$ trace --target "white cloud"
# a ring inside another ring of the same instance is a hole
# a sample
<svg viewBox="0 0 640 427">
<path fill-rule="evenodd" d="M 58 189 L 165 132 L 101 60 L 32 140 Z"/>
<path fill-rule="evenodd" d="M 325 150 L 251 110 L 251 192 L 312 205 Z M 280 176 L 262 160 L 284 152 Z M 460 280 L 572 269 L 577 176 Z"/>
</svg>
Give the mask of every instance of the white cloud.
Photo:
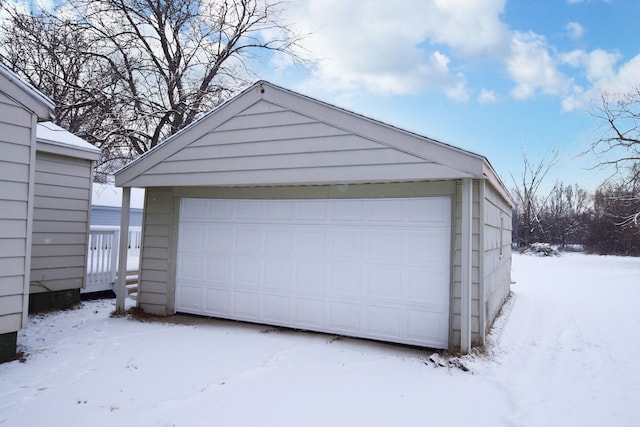
<svg viewBox="0 0 640 427">
<path fill-rule="evenodd" d="M 456 81 L 451 85 L 445 88 L 445 94 L 450 98 L 461 102 L 465 102 L 469 100 L 470 96 L 470 91 L 467 86 L 467 82 L 462 73 L 458 73 Z"/>
<path fill-rule="evenodd" d="M 618 56 L 606 50 L 559 52 L 540 34 L 510 30 L 502 20 L 506 0 L 397 0 L 392 5 L 386 0 L 296 0 L 286 11 L 291 22 L 295 22 L 299 33 L 310 34 L 303 42 L 302 57 L 308 55 L 316 61 L 310 80 L 302 83 L 349 96 L 365 91 L 393 95 L 418 94 L 427 91 L 438 91 L 457 101 L 468 101 L 473 91 L 469 86 L 467 73 L 477 64 L 503 67 L 504 74 L 513 84 L 510 96 L 519 100 L 526 100 L 542 94 L 560 97 L 565 109 L 577 108 L 598 88 L 626 84 L 640 74 L 632 63 L 616 70 Z M 569 22 L 564 29 L 571 38 L 578 40 L 584 36 L 585 28 L 579 22 Z M 496 102 L 498 95 L 492 91 L 481 89 L 476 99 L 480 103 Z M 290 64 L 281 61 L 272 63 L 281 70 Z M 571 77 L 564 72 L 572 71 Z"/>
<path fill-rule="evenodd" d="M 505 0 L 480 0 L 470 4 L 465 0 L 448 1 L 400 0 L 391 5 L 385 0 L 362 0 L 357 2 L 338 0 L 301 0 L 292 4 L 295 8 L 289 10 L 299 32 L 312 34 L 304 40 L 304 46 L 317 62 L 313 75 L 315 84 L 331 90 L 353 91 L 364 90 L 392 94 L 405 94 L 422 92 L 428 90 L 440 90 L 456 101 L 470 98 L 465 77 L 461 69 L 452 68 L 452 58 L 444 50 L 448 49 L 463 56 L 498 58 L 504 53 L 507 29 L 498 17 L 504 8 Z"/>
<path fill-rule="evenodd" d="M 570 64 L 575 67 L 579 67 L 584 70 L 589 87 L 574 86 L 571 94 L 565 97 L 562 102 L 563 110 L 568 111 L 585 108 L 599 97 L 600 92 L 605 92 L 623 94 L 640 87 L 640 54 L 623 63 L 619 64 L 621 58 L 619 54 L 609 52 L 602 50 L 595 50 L 591 52 L 577 51 L 572 53 Z"/>
<path fill-rule="evenodd" d="M 585 32 L 585 30 L 583 26 L 576 22 L 569 22 L 565 27 L 567 31 L 570 38 L 577 40 L 582 38 Z"/>
<path fill-rule="evenodd" d="M 525 33 L 515 33 L 512 42 L 511 56 L 506 63 L 508 74 L 515 84 L 511 93 L 514 98 L 524 100 L 535 96 L 536 92 L 541 91 L 546 94 L 559 95 L 567 91 L 571 81 L 557 69 L 558 64 L 544 38 L 532 32 Z"/>
<path fill-rule="evenodd" d="M 494 91 L 485 89 L 486 88 L 482 88 L 478 97 L 478 102 L 482 104 L 489 104 L 494 103 L 497 101 L 497 97 Z"/>
<path fill-rule="evenodd" d="M 470 2 L 466 0 L 436 0 L 431 2 L 423 2 L 428 5 L 425 14 L 421 16 L 432 40 L 435 42 L 444 44 L 465 55 L 486 58 L 500 58 L 507 47 L 509 31 L 506 25 L 501 21 L 500 16 L 504 12 L 505 0 L 483 0 Z"/>
</svg>

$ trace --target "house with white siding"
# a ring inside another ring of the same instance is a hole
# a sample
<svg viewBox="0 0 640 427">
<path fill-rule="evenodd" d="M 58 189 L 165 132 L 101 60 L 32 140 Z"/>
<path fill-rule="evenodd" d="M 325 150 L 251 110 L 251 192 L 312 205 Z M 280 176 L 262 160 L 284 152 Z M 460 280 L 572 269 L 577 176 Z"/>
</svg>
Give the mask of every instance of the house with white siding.
<svg viewBox="0 0 640 427">
<path fill-rule="evenodd" d="M 34 207 L 35 199 L 36 154 L 36 135 L 38 122 L 50 120 L 54 114 L 54 103 L 32 87 L 26 84 L 0 63 L 0 154 L 0 253 L 0 361 L 7 360 L 16 354 L 17 331 L 26 326 L 27 321 Z"/>
<path fill-rule="evenodd" d="M 128 206 L 131 188 L 145 188 L 138 306 L 146 312 L 161 315 L 188 313 L 425 347 L 468 352 L 472 345 L 482 345 L 488 330 L 510 290 L 512 198 L 485 156 L 385 124 L 261 80 L 117 172 L 114 183 L 123 189 L 123 206 Z M 122 306 L 124 292 L 118 292 L 117 306 Z M 124 267 L 121 263 L 119 277 L 124 277 Z M 117 289 L 125 289 L 121 279 Z M 125 227 L 129 217 L 122 215 Z"/>
<path fill-rule="evenodd" d="M 100 149 L 51 122 L 38 123 L 36 150 L 32 248 L 31 257 L 29 311 L 34 312 L 71 307 L 80 301 L 80 292 L 85 286 L 87 267 L 93 173 L 95 163 L 100 157 Z"/>
<path fill-rule="evenodd" d="M 110 182 L 108 183 L 94 183 L 91 204 L 91 225 L 100 226 L 119 226 L 121 217 L 122 190 Z M 138 189 L 133 189 L 131 194 L 130 217 L 130 226 L 140 227 L 142 220 L 142 211 L 144 196 L 144 190 Z"/>
</svg>

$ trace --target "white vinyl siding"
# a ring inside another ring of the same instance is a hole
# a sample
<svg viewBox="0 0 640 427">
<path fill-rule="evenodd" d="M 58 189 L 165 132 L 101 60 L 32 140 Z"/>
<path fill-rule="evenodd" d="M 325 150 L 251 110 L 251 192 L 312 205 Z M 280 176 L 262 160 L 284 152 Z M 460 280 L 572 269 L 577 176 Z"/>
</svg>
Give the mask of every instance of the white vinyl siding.
<svg viewBox="0 0 640 427">
<path fill-rule="evenodd" d="M 480 307 L 481 303 L 480 288 L 480 218 L 479 185 L 478 181 L 474 181 L 472 191 L 473 202 L 472 203 L 472 234 L 471 238 L 472 250 L 471 293 L 471 340 L 474 345 L 480 343 Z M 455 344 L 460 342 L 461 324 L 461 305 L 462 255 L 462 229 L 461 206 L 462 199 L 461 182 L 459 182 L 456 188 L 455 204 L 454 233 L 453 264 L 453 299 L 452 316 L 453 320 L 452 331 L 452 340 Z"/>
<path fill-rule="evenodd" d="M 166 315 L 171 314 L 170 288 L 172 281 L 172 260 L 173 246 L 172 241 L 174 226 L 174 200 L 172 191 L 160 189 L 151 189 L 145 192 L 145 205 L 143 212 L 142 242 L 140 260 L 140 280 L 138 290 L 138 299 L 140 307 L 146 312 L 159 315 Z"/>
<path fill-rule="evenodd" d="M 86 266 L 90 195 L 92 178 L 92 164 L 89 160 L 64 156 L 38 151 L 36 157 L 36 170 L 31 274 L 30 293 L 76 289 L 83 287 L 86 274 Z"/>
<path fill-rule="evenodd" d="M 485 185 L 484 224 L 484 282 L 485 304 L 486 328 L 490 327 L 508 295 L 510 290 L 511 274 L 511 217 L 512 213 L 511 208 L 497 191 L 491 185 Z"/>
<path fill-rule="evenodd" d="M 0 92 L 0 186 L 1 190 L 0 195 L 0 334 L 14 332 L 22 328 L 23 312 L 26 308 L 25 288 L 29 272 L 25 270 L 29 264 L 30 225 L 29 220 L 30 211 L 29 198 L 31 171 L 35 149 L 35 117 L 21 106 Z"/>
<path fill-rule="evenodd" d="M 334 112 L 326 106 L 310 102 L 308 113 L 295 112 L 277 104 L 289 102 L 284 94 L 273 90 L 274 101 L 263 99 L 244 107 L 234 103 L 228 108 L 240 108 L 237 114 L 219 122 L 174 153 L 169 153 L 170 147 L 159 147 L 156 154 L 167 153 L 162 162 L 150 166 L 130 185 L 142 187 L 167 185 L 172 186 L 205 185 L 274 185 L 384 182 L 394 180 L 408 181 L 415 180 L 458 178 L 462 175 L 452 164 L 465 165 L 471 163 L 467 157 L 435 146 L 431 148 L 447 157 L 446 165 L 397 149 L 384 141 L 344 129 L 349 123 L 333 123 L 331 117 L 319 118 L 324 114 Z M 362 127 L 362 121 L 385 134 L 387 127 L 357 116 L 347 116 L 349 121 Z M 401 139 L 411 139 L 411 147 L 422 147 L 430 144 L 415 144 L 414 137 L 403 134 Z M 361 127 L 365 134 L 372 130 Z"/>
</svg>

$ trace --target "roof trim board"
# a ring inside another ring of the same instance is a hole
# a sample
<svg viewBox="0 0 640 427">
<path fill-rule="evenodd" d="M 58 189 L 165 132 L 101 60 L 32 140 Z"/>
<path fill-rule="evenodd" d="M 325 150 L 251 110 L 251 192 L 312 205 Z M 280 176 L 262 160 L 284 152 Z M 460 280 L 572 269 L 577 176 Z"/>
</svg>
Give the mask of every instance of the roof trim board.
<svg viewBox="0 0 640 427">
<path fill-rule="evenodd" d="M 0 86 L 5 94 L 10 97 L 23 106 L 37 115 L 40 121 L 50 120 L 55 117 L 55 106 L 54 102 L 32 86 L 22 80 L 4 65 L 0 63 Z"/>
</svg>

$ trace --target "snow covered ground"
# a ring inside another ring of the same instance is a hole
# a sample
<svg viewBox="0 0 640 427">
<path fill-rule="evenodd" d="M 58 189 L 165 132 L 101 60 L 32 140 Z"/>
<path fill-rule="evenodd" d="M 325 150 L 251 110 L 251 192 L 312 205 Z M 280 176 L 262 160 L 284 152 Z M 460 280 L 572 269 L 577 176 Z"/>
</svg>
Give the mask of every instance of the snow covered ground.
<svg viewBox="0 0 640 427">
<path fill-rule="evenodd" d="M 514 255 L 512 297 L 495 327 L 485 354 L 462 358 L 469 372 L 450 366 L 441 367 L 429 360 L 431 352 L 399 346 L 229 322 L 191 318 L 189 324 L 148 322 L 108 316 L 114 307 L 114 300 L 86 301 L 80 309 L 32 317 L 28 328 L 20 332 L 19 341 L 27 362 L 16 361 L 0 365 L 0 426 L 425 426 L 640 426 L 640 370 L 637 364 L 640 347 L 640 259 L 570 254 L 554 258 Z"/>
</svg>

